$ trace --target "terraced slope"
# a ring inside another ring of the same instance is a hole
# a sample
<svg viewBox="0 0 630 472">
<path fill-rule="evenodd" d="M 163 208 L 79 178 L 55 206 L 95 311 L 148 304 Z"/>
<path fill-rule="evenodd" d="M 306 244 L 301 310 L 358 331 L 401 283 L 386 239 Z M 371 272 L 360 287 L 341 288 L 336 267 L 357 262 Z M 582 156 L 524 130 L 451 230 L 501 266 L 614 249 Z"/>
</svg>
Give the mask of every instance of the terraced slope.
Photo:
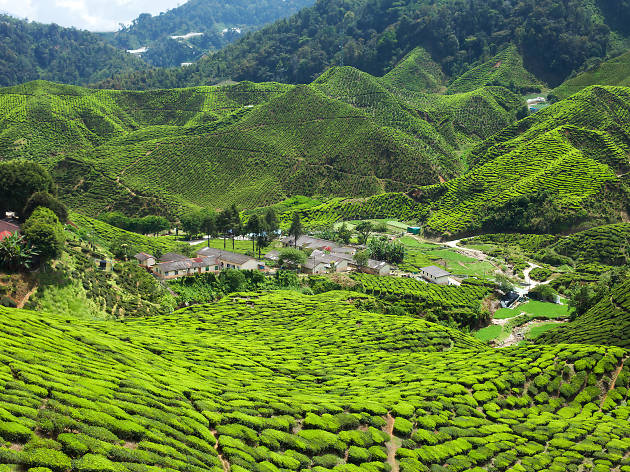
<svg viewBox="0 0 630 472">
<path fill-rule="evenodd" d="M 564 238 L 551 246 L 557 253 L 571 257 L 578 261 L 591 262 L 597 262 L 609 265 L 621 265 L 627 263 L 630 255 L 630 223 L 621 223 L 612 225 L 605 225 L 571 235 Z"/>
<path fill-rule="evenodd" d="M 592 87 L 506 128 L 473 148 L 469 156 L 474 168 L 461 177 L 437 186 L 419 189 L 412 194 L 428 213 L 426 224 L 429 231 L 440 234 L 459 234 L 480 231 L 504 230 L 528 232 L 552 232 L 567 229 L 585 220 L 605 222 L 619 221 L 628 208 L 628 190 L 624 176 L 630 169 L 629 153 L 630 147 L 630 89 L 618 87 Z"/>
<path fill-rule="evenodd" d="M 552 95 L 561 100 L 589 86 L 595 85 L 630 86 L 630 51 L 612 59 L 603 62 L 596 66 L 569 79 L 553 90 Z"/>
<path fill-rule="evenodd" d="M 393 69 L 383 76 L 383 82 L 390 86 L 418 92 L 443 92 L 445 88 L 446 77 L 439 64 L 433 61 L 429 53 L 421 47 L 417 47 L 405 56 Z"/>
<path fill-rule="evenodd" d="M 457 331 L 410 318 L 379 315 L 363 311 L 347 301 L 348 293 L 333 292 L 313 297 L 293 293 L 237 294 L 216 304 L 195 306 L 171 315 L 124 322 L 96 322 L 1 308 L 0 349 L 1 461 L 9 468 L 47 467 L 56 472 L 67 470 L 155 471 L 164 469 L 188 471 L 275 471 L 279 470 L 350 471 L 508 470 L 624 470 L 628 465 L 627 451 L 630 446 L 627 397 L 630 371 L 623 363 L 629 354 L 620 348 L 582 345 L 534 346 L 496 351 Z"/>
<path fill-rule="evenodd" d="M 572 342 L 586 344 L 599 344 L 616 345 L 626 348 L 630 347 L 630 279 L 617 285 L 612 291 L 610 297 L 606 297 L 584 314 L 569 323 L 546 332 L 535 342 L 546 344 Z"/>
<path fill-rule="evenodd" d="M 468 92 L 489 85 L 494 85 L 503 86 L 522 93 L 542 90 L 544 86 L 534 75 L 526 70 L 523 64 L 523 59 L 515 45 L 510 45 L 501 52 L 486 62 L 469 70 L 462 75 L 458 77 L 449 85 L 447 93 L 451 94 L 456 93 Z"/>
<path fill-rule="evenodd" d="M 222 207 L 234 203 L 251 208 L 280 201 L 290 195 L 365 196 L 394 191 L 401 191 L 451 178 L 464 171 L 458 148 L 478 139 L 479 126 L 472 117 L 479 115 L 493 118 L 488 130 L 511 124 L 520 101 L 505 89 L 484 90 L 444 105 L 439 97 L 423 95 L 422 103 L 408 103 L 384 87 L 380 80 L 351 68 L 334 69 L 312 85 L 292 86 L 274 83 L 256 84 L 245 82 L 237 85 L 139 92 L 104 91 L 36 82 L 0 90 L 0 153 L 6 157 L 28 157 L 51 166 L 69 205 L 92 214 L 111 208 L 122 208 L 131 213 L 148 212 L 174 214 L 191 205 Z M 474 112 L 466 111 L 474 101 Z"/>
</svg>

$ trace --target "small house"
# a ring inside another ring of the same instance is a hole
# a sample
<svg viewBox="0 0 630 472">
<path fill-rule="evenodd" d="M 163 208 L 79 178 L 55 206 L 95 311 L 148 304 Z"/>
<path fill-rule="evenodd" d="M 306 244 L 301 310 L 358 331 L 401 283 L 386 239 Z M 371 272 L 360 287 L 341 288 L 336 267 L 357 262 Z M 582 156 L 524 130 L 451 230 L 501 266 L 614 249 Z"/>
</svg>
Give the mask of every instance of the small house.
<svg viewBox="0 0 630 472">
<path fill-rule="evenodd" d="M 361 269 L 363 273 L 368 273 L 374 275 L 385 276 L 391 274 L 391 265 L 386 262 L 382 261 L 377 261 L 372 259 L 368 259 L 367 265 Z"/>
<path fill-rule="evenodd" d="M 142 267 L 149 268 L 153 267 L 156 263 L 155 257 L 151 255 L 146 253 L 141 252 L 141 253 L 136 254 L 134 257 L 139 263 Z"/>
<path fill-rule="evenodd" d="M 320 250 L 314 250 L 302 267 L 303 272 L 310 274 L 318 274 L 330 272 L 343 272 L 348 270 L 348 260 L 344 258 L 336 256 Z"/>
<path fill-rule="evenodd" d="M 287 236 L 281 239 L 281 241 L 285 247 L 293 247 L 294 245 L 299 248 L 306 249 L 317 249 L 329 251 L 332 251 L 339 247 L 335 242 L 305 235 L 303 235 L 297 238 L 297 242 L 293 236 Z"/>
<path fill-rule="evenodd" d="M 452 275 L 447 271 L 434 265 L 431 266 L 420 268 L 420 275 L 426 280 L 430 282 L 442 285 L 449 285 L 449 277 Z"/>
<path fill-rule="evenodd" d="M 264 270 L 265 268 L 264 264 L 252 257 L 246 255 L 209 247 L 198 250 L 197 255 L 201 257 L 212 257 L 216 259 L 217 265 L 217 270 L 229 269 L 250 270 Z"/>
</svg>

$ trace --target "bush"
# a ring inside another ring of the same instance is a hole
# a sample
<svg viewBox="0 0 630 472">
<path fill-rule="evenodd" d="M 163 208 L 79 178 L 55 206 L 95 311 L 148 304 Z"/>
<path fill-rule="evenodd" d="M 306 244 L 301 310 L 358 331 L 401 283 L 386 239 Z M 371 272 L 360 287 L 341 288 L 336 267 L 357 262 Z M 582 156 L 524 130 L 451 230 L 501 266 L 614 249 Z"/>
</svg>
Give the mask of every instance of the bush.
<svg viewBox="0 0 630 472">
<path fill-rule="evenodd" d="M 63 453 L 56 450 L 39 448 L 25 452 L 25 462 L 28 467 L 47 467 L 54 471 L 62 472 L 70 468 L 72 464 L 71 459 Z"/>
<path fill-rule="evenodd" d="M 12 442 L 20 443 L 24 443 L 28 442 L 32 435 L 32 431 L 28 428 L 19 423 L 13 422 L 0 422 L 0 437 Z"/>
<path fill-rule="evenodd" d="M 556 302 L 558 295 L 557 291 L 550 286 L 541 284 L 537 286 L 530 290 L 528 296 L 533 299 L 545 302 Z"/>
<path fill-rule="evenodd" d="M 97 454 L 87 454 L 75 461 L 72 468 L 78 472 L 119 472 L 120 467 L 105 457 Z"/>
</svg>

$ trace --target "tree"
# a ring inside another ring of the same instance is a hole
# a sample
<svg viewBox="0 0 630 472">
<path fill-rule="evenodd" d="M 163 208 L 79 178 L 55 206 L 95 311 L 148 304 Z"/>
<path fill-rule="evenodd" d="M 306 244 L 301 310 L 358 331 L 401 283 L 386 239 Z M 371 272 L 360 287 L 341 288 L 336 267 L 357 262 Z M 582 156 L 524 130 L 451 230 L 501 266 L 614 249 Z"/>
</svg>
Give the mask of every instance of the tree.
<svg viewBox="0 0 630 472">
<path fill-rule="evenodd" d="M 224 250 L 226 247 L 226 240 L 229 229 L 230 216 L 229 215 L 229 209 L 225 209 L 218 214 L 216 220 L 216 224 L 217 232 L 223 236 L 224 244 Z"/>
<path fill-rule="evenodd" d="M 219 274 L 219 279 L 224 285 L 227 289 L 227 292 L 236 292 L 244 288 L 246 282 L 245 274 L 241 271 L 236 269 L 225 269 Z"/>
<path fill-rule="evenodd" d="M 292 217 L 292 221 L 289 230 L 289 235 L 294 237 L 294 247 L 296 247 L 298 238 L 303 234 L 303 229 L 299 213 L 298 212 L 294 212 Z"/>
<path fill-rule="evenodd" d="M 342 243 L 347 244 L 351 241 L 352 233 L 347 226 L 347 225 L 344 221 L 337 231 L 337 239 L 342 242 Z"/>
<path fill-rule="evenodd" d="M 235 243 L 235 238 L 242 233 L 242 223 L 238 209 L 234 203 L 230 208 L 230 220 L 229 218 L 230 223 L 229 227 L 230 233 L 230 237 L 232 241 L 232 248 L 234 251 Z"/>
<path fill-rule="evenodd" d="M 138 221 L 138 230 L 143 234 L 156 234 L 162 231 L 170 230 L 170 225 L 169 221 L 165 218 L 160 216 L 153 215 L 149 215 L 144 217 Z"/>
<path fill-rule="evenodd" d="M 8 270 L 30 269 L 33 259 L 38 253 L 25 241 L 24 237 L 16 233 L 6 237 L 0 241 L 0 266 Z"/>
<path fill-rule="evenodd" d="M 265 214 L 264 220 L 266 227 L 267 231 L 273 234 L 275 234 L 279 228 L 279 221 L 276 213 L 273 208 L 268 208 Z"/>
<path fill-rule="evenodd" d="M 21 217 L 25 220 L 29 218 L 37 207 L 44 207 L 53 211 L 56 215 L 61 223 L 65 223 L 68 218 L 68 211 L 64 204 L 62 203 L 55 197 L 47 191 L 40 191 L 32 194 L 28 200 L 22 211 Z"/>
<path fill-rule="evenodd" d="M 363 221 L 355 227 L 355 231 L 359 234 L 359 239 L 358 237 L 359 244 L 366 244 L 368 239 L 370 235 L 373 231 L 373 224 L 369 221 Z"/>
<path fill-rule="evenodd" d="M 261 223 L 257 214 L 253 214 L 249 219 L 246 226 L 246 233 L 251 234 L 252 246 L 252 251 L 255 252 L 255 243 L 258 236 L 261 232 Z"/>
<path fill-rule="evenodd" d="M 256 244 L 258 251 L 258 255 L 260 259 L 262 255 L 262 250 L 269 246 L 273 239 L 273 233 L 269 231 L 267 227 L 263 227 L 256 237 Z"/>
<path fill-rule="evenodd" d="M 385 235 L 379 238 L 372 238 L 368 244 L 368 249 L 371 258 L 380 261 L 386 261 L 393 264 L 401 263 L 404 259 L 405 253 L 405 248 L 403 244 L 395 241 L 390 242 Z"/>
<path fill-rule="evenodd" d="M 369 253 L 366 249 L 362 251 L 357 251 L 353 257 L 353 259 L 357 266 L 362 268 L 363 267 L 367 266 L 367 265 L 369 258 Z"/>
<path fill-rule="evenodd" d="M 207 237 L 207 246 L 210 247 L 210 238 L 216 234 L 217 230 L 217 215 L 213 210 L 209 209 L 202 209 L 201 212 L 201 229 Z"/>
<path fill-rule="evenodd" d="M 186 213 L 181 217 L 181 222 L 182 228 L 188 235 L 190 239 L 192 239 L 201 232 L 203 221 L 203 216 L 199 210 L 194 210 Z"/>
<path fill-rule="evenodd" d="M 65 236 L 63 228 L 57 217 L 50 209 L 42 207 L 38 207 L 24 224 L 22 229 L 27 242 L 35 248 L 38 252 L 42 262 L 58 258 L 62 254 L 65 241 Z"/>
<path fill-rule="evenodd" d="M 533 299 L 541 301 L 551 302 L 555 302 L 559 294 L 550 286 L 546 284 L 540 284 L 535 287 L 529 291 L 528 296 Z"/>
<path fill-rule="evenodd" d="M 499 273 L 495 275 L 495 280 L 498 287 L 502 292 L 506 293 L 510 292 L 514 290 L 514 286 L 507 276 L 503 274 Z"/>
<path fill-rule="evenodd" d="M 307 258 L 305 253 L 299 249 L 291 248 L 284 248 L 279 253 L 278 265 L 284 269 L 297 270 L 305 263 Z"/>
<path fill-rule="evenodd" d="M 52 178 L 49 172 L 39 164 L 34 162 L 22 160 L 12 160 L 7 162 L 0 162 L 0 213 L 3 217 L 5 211 L 14 211 L 18 213 L 24 209 L 30 197 L 37 192 L 47 192 L 51 194 L 55 194 L 55 186 Z"/>
<path fill-rule="evenodd" d="M 128 260 L 129 259 L 139 252 L 139 248 L 136 244 L 131 235 L 123 233 L 118 236 L 114 238 L 111 242 L 109 246 L 111 252 L 116 258 Z M 154 256 L 159 258 L 160 257 L 156 254 L 154 252 Z"/>
</svg>

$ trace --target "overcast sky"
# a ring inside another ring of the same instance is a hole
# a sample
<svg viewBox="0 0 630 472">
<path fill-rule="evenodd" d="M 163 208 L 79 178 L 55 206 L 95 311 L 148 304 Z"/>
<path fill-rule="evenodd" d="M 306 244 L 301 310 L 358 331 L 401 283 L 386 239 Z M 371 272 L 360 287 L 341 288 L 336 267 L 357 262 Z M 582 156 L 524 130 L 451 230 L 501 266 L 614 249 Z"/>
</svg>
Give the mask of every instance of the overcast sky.
<svg viewBox="0 0 630 472">
<path fill-rule="evenodd" d="M 77 28 L 100 32 L 119 30 L 118 23 L 128 23 L 134 19 L 141 13 L 157 14 L 185 3 L 187 0 L 0 0 L 0 12 L 8 13 L 19 18 L 25 18 L 43 23 L 55 23 L 67 27 L 73 26 Z"/>
</svg>

